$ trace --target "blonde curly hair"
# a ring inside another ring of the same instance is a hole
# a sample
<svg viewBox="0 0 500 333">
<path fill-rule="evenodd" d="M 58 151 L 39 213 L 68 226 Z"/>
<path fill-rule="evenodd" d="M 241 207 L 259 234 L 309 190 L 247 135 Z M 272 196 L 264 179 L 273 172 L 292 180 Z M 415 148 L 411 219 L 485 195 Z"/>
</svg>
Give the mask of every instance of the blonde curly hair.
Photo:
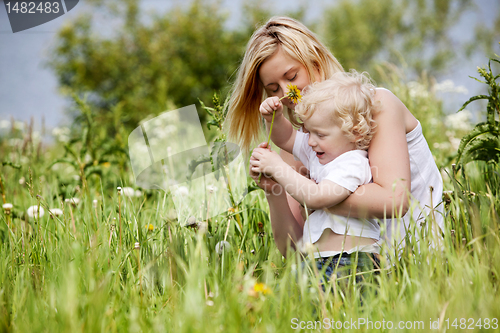
<svg viewBox="0 0 500 333">
<path fill-rule="evenodd" d="M 362 150 L 367 149 L 375 132 L 376 123 L 373 119 L 373 114 L 379 111 L 379 103 L 374 103 L 373 98 L 375 91 L 375 87 L 367 73 L 359 73 L 352 69 L 349 73 L 343 72 L 334 73 L 328 80 L 313 83 L 304 89 L 301 102 L 296 106 L 295 111 L 301 121 L 307 120 L 318 108 L 322 107 L 330 112 L 335 125 L 339 126 L 345 135 L 356 144 L 356 148 Z"/>
</svg>

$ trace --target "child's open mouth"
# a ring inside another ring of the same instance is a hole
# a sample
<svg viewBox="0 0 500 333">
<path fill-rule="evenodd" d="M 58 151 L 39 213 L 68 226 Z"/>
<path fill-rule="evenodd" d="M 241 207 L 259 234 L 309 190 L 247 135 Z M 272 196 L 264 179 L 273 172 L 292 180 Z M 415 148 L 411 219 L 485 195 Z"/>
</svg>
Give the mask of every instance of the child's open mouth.
<svg viewBox="0 0 500 333">
<path fill-rule="evenodd" d="M 317 157 L 319 158 L 323 156 L 324 154 L 324 152 L 316 152 Z"/>
</svg>

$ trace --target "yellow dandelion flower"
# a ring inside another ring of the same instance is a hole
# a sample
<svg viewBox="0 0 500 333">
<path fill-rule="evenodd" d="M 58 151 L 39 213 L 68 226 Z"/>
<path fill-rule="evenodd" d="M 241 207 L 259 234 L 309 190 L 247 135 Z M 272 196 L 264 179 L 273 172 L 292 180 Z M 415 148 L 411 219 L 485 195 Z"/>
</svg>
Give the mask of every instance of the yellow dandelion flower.
<svg viewBox="0 0 500 333">
<path fill-rule="evenodd" d="M 154 231 L 154 225 L 150 224 L 149 224 L 145 226 L 148 230 L 149 231 Z"/>
<path fill-rule="evenodd" d="M 298 89 L 296 85 L 289 84 L 287 87 L 288 91 L 288 93 L 283 97 L 289 97 L 294 104 L 297 104 L 302 98 L 300 90 Z"/>
<path fill-rule="evenodd" d="M 271 293 L 271 291 L 267 285 L 259 282 L 254 285 L 253 289 L 256 293 L 260 293 L 264 295 Z"/>
<path fill-rule="evenodd" d="M 236 210 L 232 207 L 231 206 L 228 210 L 229 213 L 234 213 L 235 211 Z"/>
</svg>

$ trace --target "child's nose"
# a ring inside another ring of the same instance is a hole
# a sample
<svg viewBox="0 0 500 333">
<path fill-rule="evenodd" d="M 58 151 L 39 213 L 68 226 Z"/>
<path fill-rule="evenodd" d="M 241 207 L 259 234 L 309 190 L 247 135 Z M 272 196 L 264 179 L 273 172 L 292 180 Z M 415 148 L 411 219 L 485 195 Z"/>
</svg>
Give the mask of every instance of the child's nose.
<svg viewBox="0 0 500 333">
<path fill-rule="evenodd" d="M 312 147 L 316 146 L 317 143 L 316 142 L 312 137 L 313 136 L 309 136 L 308 143 L 308 145 Z"/>
</svg>

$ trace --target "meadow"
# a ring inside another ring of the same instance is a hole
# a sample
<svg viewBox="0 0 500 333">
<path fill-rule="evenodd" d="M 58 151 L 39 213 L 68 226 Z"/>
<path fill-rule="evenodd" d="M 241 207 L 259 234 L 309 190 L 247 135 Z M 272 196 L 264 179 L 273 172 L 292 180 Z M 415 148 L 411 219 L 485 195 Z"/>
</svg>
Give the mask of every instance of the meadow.
<svg viewBox="0 0 500 333">
<path fill-rule="evenodd" d="M 409 243 L 400 257 L 393 253 L 372 282 L 365 284 L 365 298 L 360 302 L 360 289 L 351 277 L 328 284 L 325 293 L 319 286 L 317 273 L 302 265 L 305 255 L 290 252 L 284 259 L 273 242 L 266 199 L 262 191 L 256 190 L 249 178 L 232 179 L 233 184 L 240 182 L 251 191 L 239 202 L 231 200 L 226 211 L 205 221 L 184 219 L 177 214 L 173 198 L 175 193 L 137 188 L 127 154 L 127 132 L 124 128 L 111 138 L 95 119 L 85 100 L 74 98 L 81 116 L 72 129 L 55 129 L 51 144 L 42 140 L 46 133 L 34 131 L 34 125 L 5 119 L 1 121 L 0 152 L 2 163 L 0 170 L 3 209 L 0 218 L 0 331 L 8 332 L 270 332 L 342 330 L 346 332 L 392 331 L 499 331 L 500 307 L 499 281 L 500 261 L 499 197 L 500 171 L 498 160 L 498 95 L 497 77 L 489 75 L 489 104 L 480 118 L 487 117 L 488 126 L 474 127 L 466 110 L 446 116 L 435 90 L 444 89 L 426 75 L 407 83 L 396 69 L 387 66 L 378 68 L 387 85 L 421 121 L 424 132 L 444 179 L 445 226 L 442 250 L 429 249 L 430 238 L 427 231 L 433 224 L 432 215 L 420 231 L 422 240 L 419 252 L 416 244 Z M 225 141 L 223 125 L 225 108 L 216 98 L 209 113 L 213 140 Z"/>
</svg>

